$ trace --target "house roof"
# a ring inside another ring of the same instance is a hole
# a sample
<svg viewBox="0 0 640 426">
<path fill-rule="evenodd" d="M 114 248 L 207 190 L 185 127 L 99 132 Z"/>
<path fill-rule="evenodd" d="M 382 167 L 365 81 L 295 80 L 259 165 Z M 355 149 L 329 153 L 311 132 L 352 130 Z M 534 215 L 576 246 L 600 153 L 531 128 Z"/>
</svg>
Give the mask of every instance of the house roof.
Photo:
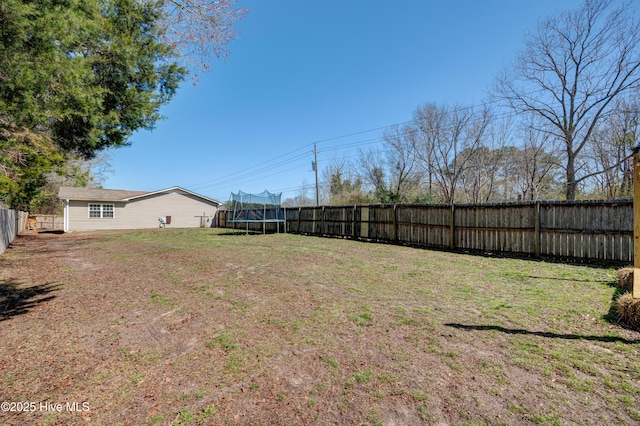
<svg viewBox="0 0 640 426">
<path fill-rule="evenodd" d="M 120 190 L 88 188 L 66 187 L 61 187 L 58 194 L 58 198 L 63 199 L 90 201 L 123 201 L 130 197 L 145 194 L 148 192 L 142 191 Z"/>
<path fill-rule="evenodd" d="M 134 194 L 126 198 L 125 201 L 132 201 L 143 198 L 156 195 L 173 191 L 177 191 L 185 193 L 197 198 L 199 198 L 207 202 L 214 204 L 221 205 L 222 203 L 218 201 L 185 189 L 177 186 L 173 187 L 160 190 L 146 193 L 138 194 Z"/>
<path fill-rule="evenodd" d="M 218 201 L 187 190 L 176 186 L 162 190 L 150 192 L 144 191 L 121 190 L 88 188 L 62 187 L 59 189 L 58 198 L 68 200 L 95 201 L 111 201 L 128 202 L 147 197 L 175 191 L 179 191 L 201 199 L 207 202 L 220 205 L 222 203 Z"/>
</svg>

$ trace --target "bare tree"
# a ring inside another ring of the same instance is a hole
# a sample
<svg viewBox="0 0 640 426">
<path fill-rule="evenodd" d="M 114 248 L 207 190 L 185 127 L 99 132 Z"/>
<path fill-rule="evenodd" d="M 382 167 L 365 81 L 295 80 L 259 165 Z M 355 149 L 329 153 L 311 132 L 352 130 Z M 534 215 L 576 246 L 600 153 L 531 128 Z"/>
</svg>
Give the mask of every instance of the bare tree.
<svg viewBox="0 0 640 426">
<path fill-rule="evenodd" d="M 414 136 L 417 131 L 413 126 L 405 125 L 402 128 L 395 126 L 386 131 L 383 135 L 384 142 L 386 147 L 385 151 L 389 167 L 390 179 L 390 191 L 397 196 L 397 202 L 408 201 L 410 194 L 416 191 L 420 186 L 422 179 L 422 175 L 419 165 L 414 146 Z"/>
<path fill-rule="evenodd" d="M 298 207 L 315 206 L 315 200 L 310 197 L 309 193 L 314 191 L 313 186 L 308 183 L 306 179 L 304 179 L 301 186 L 298 189 L 297 194 L 295 197 L 287 199 L 281 204 L 286 207 Z"/>
<path fill-rule="evenodd" d="M 615 100 L 625 96 L 640 84 L 640 26 L 632 14 L 629 3 L 616 7 L 612 0 L 585 0 L 581 8 L 573 11 L 565 11 L 540 22 L 536 32 L 529 35 L 525 41 L 525 47 L 511 73 L 506 72 L 497 80 L 496 89 L 497 95 L 508 102 L 515 111 L 531 113 L 549 123 L 552 136 L 563 146 L 566 192 L 566 199 L 575 200 L 577 184 L 593 175 L 579 169 L 578 161 L 584 148 L 595 132 L 600 122 L 610 114 Z"/>
<path fill-rule="evenodd" d="M 460 184 L 465 202 L 470 203 L 485 203 L 491 201 L 494 197 L 496 188 L 495 184 L 501 161 L 502 151 L 498 149 L 492 149 L 486 146 L 482 146 L 474 151 L 470 150 L 466 150 L 459 154 L 460 159 L 464 159 L 468 165 L 461 173 Z"/>
<path fill-rule="evenodd" d="M 535 124 L 535 117 L 531 117 L 534 122 L 528 123 L 523 123 L 521 127 L 521 139 L 523 143 L 521 147 L 512 150 L 508 157 L 512 186 L 516 189 L 519 199 L 533 201 L 538 200 L 542 194 L 552 190 L 561 167 L 558 157 L 551 142 L 551 133 L 540 130 L 541 124 Z"/>
<path fill-rule="evenodd" d="M 380 150 L 359 151 L 359 171 L 365 183 L 373 188 L 375 198 L 379 201 L 385 203 L 396 203 L 409 201 L 420 185 L 422 175 L 415 154 L 414 146 L 411 134 L 417 132 L 414 127 L 406 125 L 402 127 L 398 126 L 393 126 L 385 131 L 382 136 L 384 143 L 384 148 Z"/>
<path fill-rule="evenodd" d="M 632 148 L 636 146 L 640 137 L 640 114 L 637 101 L 617 103 L 616 114 L 612 114 L 605 119 L 590 141 L 587 151 L 591 161 L 587 164 L 591 167 L 588 171 L 601 171 L 601 173 L 594 174 L 593 183 L 596 193 L 607 199 L 615 199 L 627 197 L 632 197 L 633 174 L 632 155 Z"/>
<path fill-rule="evenodd" d="M 365 150 L 359 149 L 357 161 L 358 165 L 358 169 L 357 171 L 367 189 L 372 191 L 376 196 L 385 192 L 388 190 L 388 186 L 387 177 L 385 172 L 386 164 L 382 151 L 378 149 L 371 149 Z"/>
<path fill-rule="evenodd" d="M 453 203 L 456 199 L 456 190 L 474 155 L 482 145 L 485 132 L 490 121 L 490 113 L 485 109 L 477 113 L 473 108 L 453 107 L 439 107 L 434 104 L 426 104 L 415 111 L 414 120 L 421 136 L 415 139 L 415 155 L 440 191 L 445 203 Z"/>
<path fill-rule="evenodd" d="M 364 192 L 362 179 L 354 173 L 354 169 L 352 163 L 346 158 L 334 156 L 322 172 L 324 182 L 324 186 L 328 191 L 328 199 L 329 204 L 334 205 L 357 204 L 366 203 L 370 201 Z"/>
<path fill-rule="evenodd" d="M 468 161 L 468 166 L 463 172 L 461 178 L 461 188 L 466 202 L 479 203 L 508 199 L 504 195 L 505 191 L 500 192 L 500 178 L 505 175 L 505 162 L 509 152 L 504 149 L 513 137 L 513 121 L 510 116 L 499 120 L 492 117 L 487 128 L 481 145 L 476 152 L 464 151 L 462 155 L 471 155 Z"/>
<path fill-rule="evenodd" d="M 413 120 L 415 131 L 410 134 L 410 139 L 414 147 L 415 154 L 422 164 L 422 167 L 426 175 L 426 183 L 428 188 L 429 196 L 435 199 L 434 194 L 434 176 L 435 166 L 433 168 L 435 147 L 438 142 L 439 135 L 444 128 L 445 114 L 438 111 L 438 107 L 432 103 L 428 103 L 414 110 Z"/>
<path fill-rule="evenodd" d="M 218 59 L 226 59 L 229 53 L 227 46 L 236 35 L 234 24 L 247 13 L 248 9 L 235 7 L 237 0 L 148 0 L 155 1 L 161 12 L 161 24 L 164 30 L 163 36 L 166 42 L 173 46 L 185 65 L 197 72 L 206 71 L 209 67 L 209 61 L 214 57 Z"/>
</svg>

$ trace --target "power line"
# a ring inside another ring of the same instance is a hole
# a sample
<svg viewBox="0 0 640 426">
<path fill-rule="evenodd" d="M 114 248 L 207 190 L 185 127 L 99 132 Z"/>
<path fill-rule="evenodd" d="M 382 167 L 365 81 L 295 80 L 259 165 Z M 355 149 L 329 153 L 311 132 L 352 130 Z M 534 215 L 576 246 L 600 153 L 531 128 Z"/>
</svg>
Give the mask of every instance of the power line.
<svg viewBox="0 0 640 426">
<path fill-rule="evenodd" d="M 324 144 L 328 142 L 344 139 L 377 131 L 381 131 L 401 126 L 405 127 L 398 135 L 402 137 L 408 136 L 412 132 L 419 132 L 417 128 L 410 126 L 416 124 L 416 118 L 412 120 L 396 123 L 318 140 L 303 145 L 288 152 L 243 169 L 212 179 L 191 186 L 197 188 L 208 188 L 226 185 L 233 183 L 239 185 L 301 168 L 301 165 L 283 170 L 280 168 L 301 160 L 312 153 L 310 148 L 315 144 Z M 376 137 L 321 147 L 323 151 L 335 150 L 334 151 L 350 149 L 356 147 L 376 144 L 385 141 L 385 136 L 381 135 Z M 452 114 L 480 108 L 485 108 L 490 105 L 502 103 L 501 99 L 487 100 L 481 104 L 462 106 L 455 106 L 449 109 L 445 104 L 441 106 L 443 114 Z M 494 119 L 511 119 L 523 114 L 507 109 L 507 111 L 492 115 Z M 540 89 L 524 94 L 528 97 L 537 93 L 548 92 L 544 89 Z M 440 130 L 446 130 L 449 128 L 445 127 Z M 473 120 L 482 120 L 482 118 L 477 118 Z M 254 177 L 256 179 L 248 179 Z"/>
<path fill-rule="evenodd" d="M 255 177 L 257 178 L 237 181 L 234 181 L 233 185 L 237 185 L 239 186 L 248 183 L 254 182 L 263 179 L 263 177 Z M 273 176 L 289 172 L 300 169 L 306 166 L 297 166 L 287 169 L 278 171 L 278 172 L 270 174 L 269 176 Z"/>
</svg>

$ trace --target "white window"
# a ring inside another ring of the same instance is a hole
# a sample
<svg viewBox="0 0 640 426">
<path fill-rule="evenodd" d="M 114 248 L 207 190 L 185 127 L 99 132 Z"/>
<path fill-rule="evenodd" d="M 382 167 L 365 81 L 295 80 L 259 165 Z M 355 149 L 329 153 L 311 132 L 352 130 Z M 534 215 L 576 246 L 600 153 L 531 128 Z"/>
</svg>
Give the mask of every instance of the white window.
<svg viewBox="0 0 640 426">
<path fill-rule="evenodd" d="M 89 218 L 97 218 L 101 217 L 101 204 L 89 204 Z"/>
<path fill-rule="evenodd" d="M 105 218 L 113 218 L 114 216 L 114 205 L 112 204 L 102 204 L 102 217 Z"/>
<path fill-rule="evenodd" d="M 89 218 L 114 218 L 114 204 L 96 204 L 90 203 L 88 211 Z"/>
</svg>

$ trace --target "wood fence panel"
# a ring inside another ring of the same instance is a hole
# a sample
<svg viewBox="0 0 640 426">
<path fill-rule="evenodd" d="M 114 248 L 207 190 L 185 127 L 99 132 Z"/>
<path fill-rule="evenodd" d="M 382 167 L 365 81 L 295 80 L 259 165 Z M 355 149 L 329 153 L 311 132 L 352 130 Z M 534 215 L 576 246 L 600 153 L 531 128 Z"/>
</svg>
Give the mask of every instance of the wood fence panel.
<svg viewBox="0 0 640 426">
<path fill-rule="evenodd" d="M 299 209 L 299 215 L 297 219 L 298 223 L 298 233 L 315 234 L 320 234 L 320 230 L 316 229 L 318 224 L 321 220 L 321 208 L 317 207 L 308 207 Z"/>
<path fill-rule="evenodd" d="M 303 207 L 287 210 L 287 226 L 289 232 L 383 241 L 423 246 L 502 253 L 513 253 L 548 257 L 631 263 L 633 258 L 633 204 L 631 200 L 622 201 L 534 202 L 479 205 L 382 205 Z"/>
<path fill-rule="evenodd" d="M 353 207 L 339 206 L 340 207 L 328 206 L 324 208 L 324 234 L 332 236 L 351 236 L 353 232 Z"/>
<path fill-rule="evenodd" d="M 18 217 L 17 219 L 18 223 L 18 227 L 17 230 L 18 234 L 19 234 L 27 229 L 27 224 L 29 215 L 28 212 L 20 211 L 17 212 Z"/>
<path fill-rule="evenodd" d="M 227 228 L 227 222 L 229 211 L 227 210 L 219 210 L 216 212 L 215 219 L 216 227 L 225 228 Z"/>
<path fill-rule="evenodd" d="M 35 215 L 36 221 L 36 230 L 63 230 L 64 220 L 63 216 L 53 215 Z"/>
<path fill-rule="evenodd" d="M 450 238 L 450 207 L 438 205 L 398 205 L 396 211 L 396 216 L 398 231 L 398 242 L 407 243 L 418 245 L 440 247 L 448 247 Z"/>
<path fill-rule="evenodd" d="M 541 255 L 553 257 L 563 257 L 623 262 L 631 262 L 633 255 L 633 216 L 632 201 L 606 202 L 589 202 L 542 203 L 540 209 Z"/>
<path fill-rule="evenodd" d="M 394 241 L 394 233 L 393 229 L 394 223 L 394 206 L 385 205 L 383 206 L 369 206 L 369 238 L 376 240 L 387 241 Z"/>
<path fill-rule="evenodd" d="M 299 219 L 300 208 L 285 208 L 285 216 L 287 220 L 287 232 L 299 233 L 299 223 L 298 219 Z"/>
<path fill-rule="evenodd" d="M 489 252 L 500 252 L 533 254 L 535 250 L 535 204 L 503 205 L 463 205 L 455 207 L 455 244 L 456 248 L 468 250 L 479 250 Z"/>
</svg>

